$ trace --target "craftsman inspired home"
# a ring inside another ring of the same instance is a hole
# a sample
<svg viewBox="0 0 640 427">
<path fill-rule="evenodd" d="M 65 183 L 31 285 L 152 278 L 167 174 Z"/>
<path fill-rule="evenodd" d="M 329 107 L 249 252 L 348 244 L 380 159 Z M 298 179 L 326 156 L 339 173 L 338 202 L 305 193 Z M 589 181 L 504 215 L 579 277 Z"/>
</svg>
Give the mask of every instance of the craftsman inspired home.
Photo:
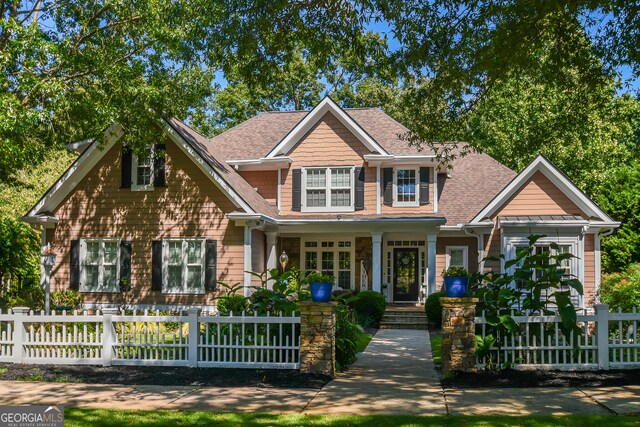
<svg viewBox="0 0 640 427">
<path fill-rule="evenodd" d="M 566 264 L 567 273 L 574 274 L 585 284 L 586 294 L 578 303 L 589 306 L 598 291 L 600 272 L 600 237 L 619 226 L 542 155 L 518 174 L 483 153 L 456 158 L 449 168 L 437 161 L 434 152 L 413 148 L 399 137 L 408 130 L 378 109 L 342 109 L 327 97 L 311 111 L 265 112 L 209 140 L 175 118 L 161 121 L 167 137 L 153 146 L 143 159 L 126 150 L 121 143 L 122 130 L 117 124 L 106 130 L 106 144 L 86 142 L 75 145 L 81 156 L 23 219 L 43 230 L 41 241 L 59 255 L 51 273 L 51 288 L 79 290 L 90 308 L 121 303 L 120 283 L 129 285 L 128 302 L 144 307 L 163 309 L 190 306 L 211 308 L 222 289 L 217 281 L 243 284 L 247 293 L 255 280 L 248 272 L 280 267 L 279 257 L 289 259 L 286 268 L 296 265 L 302 270 L 318 270 L 335 277 L 337 287 L 381 291 L 389 301 L 417 303 L 441 287 L 441 272 L 451 266 L 462 266 L 472 272 L 482 269 L 502 269 L 500 263 L 481 262 L 486 255 L 513 254 L 531 233 L 547 235 L 537 243 L 543 249 L 555 241 L 561 249 L 579 256 Z"/>
</svg>

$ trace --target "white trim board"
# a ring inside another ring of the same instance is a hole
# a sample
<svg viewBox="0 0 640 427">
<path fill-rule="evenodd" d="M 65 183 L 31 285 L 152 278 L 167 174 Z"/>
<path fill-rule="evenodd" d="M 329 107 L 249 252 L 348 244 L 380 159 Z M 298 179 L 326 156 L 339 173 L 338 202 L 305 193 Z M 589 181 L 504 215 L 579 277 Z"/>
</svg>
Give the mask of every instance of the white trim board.
<svg viewBox="0 0 640 427">
<path fill-rule="evenodd" d="M 549 179 L 555 185 L 579 208 L 590 217 L 595 217 L 606 223 L 614 223 L 614 221 L 603 211 L 554 165 L 545 157 L 540 154 L 521 172 L 497 195 L 471 220 L 470 224 L 482 222 L 484 218 L 490 218 L 515 194 L 520 190 L 538 170 Z"/>
<path fill-rule="evenodd" d="M 327 95 L 323 100 L 306 115 L 266 156 L 267 159 L 282 155 L 286 155 L 315 124 L 323 117 L 325 113 L 330 112 L 372 152 L 376 152 L 380 154 L 388 154 L 365 130 Z"/>
</svg>

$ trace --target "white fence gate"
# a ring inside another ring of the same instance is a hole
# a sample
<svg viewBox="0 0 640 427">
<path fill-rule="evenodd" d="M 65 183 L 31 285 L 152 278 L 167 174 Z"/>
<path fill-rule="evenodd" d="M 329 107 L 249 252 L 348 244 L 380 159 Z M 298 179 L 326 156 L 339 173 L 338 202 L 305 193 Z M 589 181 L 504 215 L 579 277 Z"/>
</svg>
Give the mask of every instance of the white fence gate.
<svg viewBox="0 0 640 427">
<path fill-rule="evenodd" d="M 35 314 L 26 308 L 14 308 L 11 313 L 0 313 L 0 362 L 44 364 L 74 364 L 213 367 L 299 369 L 300 325 L 300 316 L 245 316 L 201 316 L 198 309 L 189 309 L 186 315 L 162 315 L 146 311 L 142 313 L 124 314 L 115 309 L 105 309 L 98 314 Z"/>
<path fill-rule="evenodd" d="M 577 315 L 577 322 L 583 334 L 572 334 L 567 337 L 558 329 L 562 319 L 558 316 L 512 316 L 519 325 L 520 333 L 504 337 L 501 347 L 494 346 L 490 351 L 490 356 L 479 362 L 478 367 L 485 367 L 489 360 L 496 364 L 509 363 L 516 369 L 554 369 L 571 370 L 582 369 L 586 370 L 640 367 L 640 352 L 639 331 L 640 315 L 634 307 L 632 313 L 609 313 L 609 306 L 605 304 L 595 305 L 595 314 Z M 489 325 L 484 317 L 476 317 L 475 322 L 480 335 L 484 338 L 489 334 Z"/>
</svg>

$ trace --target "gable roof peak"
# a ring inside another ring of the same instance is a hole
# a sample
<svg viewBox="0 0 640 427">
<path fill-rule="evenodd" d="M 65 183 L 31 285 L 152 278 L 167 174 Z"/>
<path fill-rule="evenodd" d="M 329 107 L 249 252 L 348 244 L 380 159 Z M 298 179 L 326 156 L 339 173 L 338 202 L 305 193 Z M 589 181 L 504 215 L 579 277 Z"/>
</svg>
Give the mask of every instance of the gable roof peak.
<svg viewBox="0 0 640 427">
<path fill-rule="evenodd" d="M 295 146 L 300 140 L 326 113 L 330 112 L 372 152 L 376 152 L 380 154 L 388 154 L 380 144 L 376 141 L 358 124 L 356 120 L 352 117 L 334 101 L 327 95 L 292 128 L 284 137 L 266 156 L 266 158 L 272 158 L 281 154 L 285 154 Z"/>
</svg>

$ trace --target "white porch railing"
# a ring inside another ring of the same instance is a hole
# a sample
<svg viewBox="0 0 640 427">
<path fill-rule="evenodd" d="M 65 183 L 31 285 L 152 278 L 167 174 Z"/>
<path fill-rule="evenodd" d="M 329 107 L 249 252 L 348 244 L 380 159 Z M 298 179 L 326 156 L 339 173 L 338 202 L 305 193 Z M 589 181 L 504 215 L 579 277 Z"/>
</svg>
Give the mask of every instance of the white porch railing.
<svg viewBox="0 0 640 427">
<path fill-rule="evenodd" d="M 587 370 L 640 367 L 640 338 L 639 331 L 640 315 L 634 308 L 632 313 L 608 313 L 609 306 L 603 304 L 595 306 L 595 314 L 577 315 L 577 322 L 583 334 L 572 334 L 567 338 L 560 330 L 561 317 L 557 316 L 512 316 L 519 325 L 520 333 L 504 337 L 501 347 L 494 346 L 490 351 L 490 357 L 493 363 L 500 364 L 507 362 L 517 369 L 557 369 L 570 370 L 583 369 Z M 478 333 L 484 338 L 489 332 L 489 327 L 484 317 L 476 317 L 475 322 Z M 488 362 L 488 358 L 477 363 L 479 367 L 484 368 Z"/>
<path fill-rule="evenodd" d="M 222 316 L 201 316 L 198 309 L 189 309 L 187 315 L 163 315 L 147 312 L 128 314 L 120 313 L 115 309 L 106 309 L 95 315 L 62 312 L 56 315 L 35 314 L 24 308 L 16 308 L 7 313 L 0 313 L 0 362 L 47 364 L 74 364 L 213 367 L 299 369 L 300 325 L 299 316 Z"/>
</svg>

